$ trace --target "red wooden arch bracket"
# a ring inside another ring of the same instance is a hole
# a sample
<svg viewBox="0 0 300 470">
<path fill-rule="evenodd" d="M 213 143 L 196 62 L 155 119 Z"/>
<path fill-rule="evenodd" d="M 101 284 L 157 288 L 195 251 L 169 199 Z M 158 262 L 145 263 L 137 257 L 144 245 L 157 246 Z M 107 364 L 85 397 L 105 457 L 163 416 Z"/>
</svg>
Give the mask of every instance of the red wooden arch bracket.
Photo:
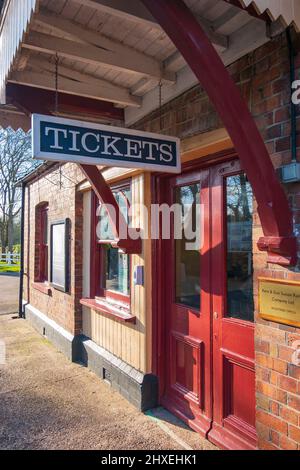
<svg viewBox="0 0 300 470">
<path fill-rule="evenodd" d="M 106 207 L 108 215 L 111 221 L 115 240 L 111 245 L 118 248 L 123 252 L 127 254 L 140 254 L 142 250 L 142 243 L 140 237 L 137 239 L 132 239 L 129 233 L 129 228 L 120 210 L 112 191 L 97 166 L 79 164 L 81 169 L 90 183 L 98 198 Z M 139 229 L 135 229 L 137 233 Z"/>
<path fill-rule="evenodd" d="M 129 231 L 129 227 L 122 214 L 111 190 L 100 171 L 96 165 L 79 165 L 79 166 L 87 178 L 100 201 L 105 205 L 107 205 L 107 209 L 109 217 L 112 223 L 112 228 L 115 238 L 114 242 L 110 244 L 127 254 L 140 254 L 142 251 L 142 242 L 140 236 L 136 239 L 131 239 Z M 38 103 L 38 112 L 45 115 L 54 114 L 45 105 L 44 101 Z M 35 101 L 31 102 L 26 100 L 26 110 L 30 113 L 37 112 Z M 136 232 L 139 232 L 139 229 L 135 229 Z"/>
<path fill-rule="evenodd" d="M 268 252 L 268 262 L 288 266 L 295 265 L 297 260 L 297 242 L 293 232 L 292 215 L 283 188 L 278 180 L 268 152 L 260 134 L 244 100 L 217 53 L 199 24 L 182 0 L 141 0 L 171 39 L 199 80 L 223 121 L 239 156 L 242 166 L 246 173 L 251 184 L 257 201 L 259 214 L 264 235 L 258 242 L 259 250 Z"/>
</svg>

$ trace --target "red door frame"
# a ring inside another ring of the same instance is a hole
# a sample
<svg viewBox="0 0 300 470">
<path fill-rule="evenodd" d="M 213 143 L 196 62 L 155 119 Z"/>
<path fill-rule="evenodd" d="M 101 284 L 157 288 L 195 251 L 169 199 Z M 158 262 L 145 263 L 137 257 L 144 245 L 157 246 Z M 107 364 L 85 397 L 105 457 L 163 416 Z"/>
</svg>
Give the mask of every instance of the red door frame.
<svg viewBox="0 0 300 470">
<path fill-rule="evenodd" d="M 161 398 L 164 387 L 165 368 L 164 359 L 165 359 L 164 348 L 165 317 L 162 305 L 164 294 L 161 288 L 162 283 L 163 261 L 162 257 L 163 253 L 163 241 L 160 239 L 156 240 L 152 240 L 152 372 L 159 377 L 159 398 Z M 187 162 L 182 165 L 182 174 L 195 169 L 202 170 L 214 164 L 229 161 L 238 158 L 233 148 L 210 156 L 206 158 L 202 158 Z M 165 187 L 161 183 L 162 179 L 170 175 L 161 174 L 151 176 L 151 184 L 152 204 L 159 204 L 165 196 L 164 191 Z"/>
<path fill-rule="evenodd" d="M 161 390 L 161 403 L 190 425 L 189 426 L 205 437 L 210 429 L 212 414 L 211 389 L 211 355 L 207 356 L 207 350 L 211 349 L 210 316 L 210 309 L 211 298 L 209 286 L 211 281 L 209 276 L 205 276 L 210 270 L 210 221 L 209 172 L 203 168 L 193 168 L 186 166 L 186 171 L 177 176 L 170 176 L 161 177 L 160 186 L 164 194 L 160 194 L 169 205 L 174 204 L 174 188 L 196 183 L 201 183 L 201 203 L 205 205 L 204 224 L 204 245 L 201 250 L 203 256 L 201 264 L 200 275 L 202 292 L 200 314 L 196 316 L 195 309 L 177 305 L 174 300 L 175 273 L 174 258 L 174 239 L 161 241 L 161 258 L 168 254 L 168 260 L 162 259 L 161 270 L 162 278 L 160 279 L 161 285 L 160 291 L 164 293 L 161 306 L 164 313 L 164 332 L 162 337 L 163 355 L 165 359 L 170 358 L 171 360 L 168 364 L 169 371 L 165 373 L 164 379 Z M 178 340 L 188 344 L 197 351 L 199 376 L 196 380 L 198 390 L 196 395 L 181 391 L 172 379 L 175 375 L 174 350 L 174 346 Z M 184 326 L 177 324 L 182 318 L 186 318 L 188 323 Z M 186 416 L 192 411 L 193 419 L 187 420 Z M 183 393 L 187 393 L 186 400 L 182 400 Z M 168 178 L 168 184 L 163 181 Z M 172 220 L 171 229 L 173 225 Z"/>
<path fill-rule="evenodd" d="M 293 221 L 287 198 L 281 185 L 278 180 L 272 163 L 269 154 L 246 103 L 217 53 L 198 22 L 182 0 L 141 0 L 157 20 L 182 55 L 201 83 L 220 116 L 229 134 L 253 189 L 257 201 L 259 214 L 264 235 L 258 242 L 258 249 L 268 252 L 268 262 L 288 266 L 297 264 L 297 240 L 293 233 Z"/>
<path fill-rule="evenodd" d="M 153 302 L 152 307 L 153 314 L 152 321 L 152 371 L 159 377 L 159 402 L 163 405 L 163 397 L 166 386 L 166 350 L 167 346 L 166 341 L 168 324 L 165 303 L 166 292 L 162 287 L 164 274 L 164 242 L 160 239 L 152 241 L 152 268 L 153 272 L 152 281 Z M 223 405 L 222 385 L 224 380 L 222 367 L 218 363 L 218 368 L 220 375 L 216 383 L 212 373 L 215 367 L 210 365 L 210 377 L 206 376 L 206 386 L 211 389 L 204 391 L 211 394 L 207 402 L 207 417 L 211 419 L 211 426 L 207 427 L 207 432 L 203 433 L 204 426 L 194 425 L 192 421 L 188 423 L 192 428 L 208 437 L 217 444 L 221 445 L 224 434 L 222 434 L 224 430 L 221 425 L 223 412 L 222 405 L 218 413 L 217 418 L 219 425 L 213 425 L 212 421 L 213 417 L 212 403 L 210 399 L 213 394 Z M 240 173 L 241 169 L 236 170 L 234 162 L 238 162 L 236 153 L 233 149 L 216 154 L 205 159 L 201 159 L 183 164 L 182 174 L 195 170 L 202 171 L 209 167 L 228 162 L 232 169 L 228 174 Z M 228 432 L 225 430 L 225 448 L 255 449 L 256 445 L 256 435 L 252 432 L 252 442 L 250 430 L 250 443 L 237 438 L 230 431 L 230 421 L 228 427 Z M 163 181 L 171 175 L 152 176 L 152 202 L 157 204 L 165 201 L 167 188 Z M 210 315 L 214 310 L 219 310 L 223 315 L 226 292 L 225 268 L 219 280 L 213 280 L 218 283 L 217 288 L 223 292 L 223 298 L 211 299 Z M 225 243 L 210 256 L 210 263 L 219 263 L 222 258 L 224 267 Z M 214 361 L 220 361 L 220 353 L 215 349 L 219 346 L 214 343 L 212 336 L 212 321 L 210 317 L 209 333 L 211 337 L 211 354 L 214 348 Z M 250 333 L 249 341 L 253 340 L 253 353 L 254 351 L 254 325 L 249 328 L 253 330 L 253 337 Z M 211 217 L 211 223 L 213 227 L 216 225 L 210 212 L 206 216 Z M 254 361 L 249 361 L 249 368 L 254 367 Z M 215 332 L 221 332 L 220 323 Z M 249 322 L 237 321 L 238 324 L 245 324 Z M 222 222 L 224 218 L 222 214 Z"/>
<path fill-rule="evenodd" d="M 226 276 L 227 250 L 227 223 L 225 210 L 226 190 L 224 182 L 225 178 L 242 173 L 239 160 L 233 160 L 225 164 L 215 165 L 212 169 L 211 181 L 212 195 L 212 201 L 214 212 L 211 223 L 214 241 L 211 257 L 211 261 L 214 266 L 220 264 L 224 266 L 219 276 L 214 277 L 214 290 L 222 295 L 212 295 L 212 326 L 213 330 L 212 343 L 213 365 L 213 392 L 214 402 L 219 404 L 214 409 L 214 416 L 212 429 L 209 434 L 209 439 L 216 444 L 226 449 L 253 450 L 257 448 L 257 439 L 256 430 L 245 422 L 236 418 L 231 409 L 234 390 L 225 390 L 225 383 L 231 383 L 231 371 L 233 366 L 249 371 L 247 377 L 251 379 L 251 398 L 244 408 L 252 410 L 250 421 L 255 420 L 255 386 L 254 335 L 255 323 L 229 317 L 226 312 L 227 298 L 227 280 Z M 242 394 L 246 386 L 245 393 L 250 393 L 247 389 L 248 384 L 240 383 L 240 390 Z"/>
</svg>

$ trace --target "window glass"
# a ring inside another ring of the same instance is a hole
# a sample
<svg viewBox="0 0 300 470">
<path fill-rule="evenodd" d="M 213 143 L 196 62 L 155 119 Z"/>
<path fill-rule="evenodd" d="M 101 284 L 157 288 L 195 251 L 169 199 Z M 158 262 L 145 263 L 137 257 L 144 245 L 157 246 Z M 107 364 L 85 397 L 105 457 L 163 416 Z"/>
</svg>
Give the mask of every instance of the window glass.
<svg viewBox="0 0 300 470">
<path fill-rule="evenodd" d="M 35 253 L 37 270 L 35 272 L 35 280 L 38 282 L 44 282 L 48 280 L 48 204 L 44 203 L 36 208 L 36 225 L 35 229 L 36 233 L 36 249 Z"/>
<path fill-rule="evenodd" d="M 196 204 L 200 204 L 200 184 L 192 184 L 190 185 L 176 188 L 175 193 L 175 202 L 181 205 L 181 222 L 182 238 L 175 241 L 175 277 L 176 287 L 175 289 L 176 303 L 182 304 L 196 309 L 200 309 L 200 251 L 187 249 L 186 243 L 189 243 L 193 240 L 187 240 L 184 230 L 184 207 L 188 205 L 191 207 L 192 214 L 193 232 L 196 228 Z"/>
<path fill-rule="evenodd" d="M 66 255 L 65 239 L 66 233 L 65 235 L 66 228 L 65 223 L 54 223 L 51 227 L 52 235 L 51 258 L 51 282 L 57 286 L 66 289 L 66 273 L 65 271 L 66 265 L 65 261 Z"/>
<path fill-rule="evenodd" d="M 41 210 L 41 216 L 42 234 L 42 243 L 46 245 L 48 244 L 48 208 Z"/>
<path fill-rule="evenodd" d="M 129 256 L 125 254 L 119 252 L 118 248 L 114 248 L 109 245 L 103 245 L 102 249 L 104 251 L 103 255 L 102 288 L 108 290 L 120 293 L 125 295 L 129 294 L 130 283 L 129 274 Z"/>
<path fill-rule="evenodd" d="M 114 248 L 110 245 L 105 243 L 100 245 L 100 274 L 101 278 L 100 283 L 100 287 L 105 290 L 111 291 L 125 295 L 129 295 L 130 291 L 130 260 L 129 256 L 120 252 L 117 248 Z M 97 230 L 97 239 L 103 241 L 114 240 L 112 225 L 104 206 L 100 208 Z M 131 192 L 130 187 L 126 187 L 114 190 L 112 190 L 121 212 L 128 224 L 130 224 L 128 210 L 131 203 Z"/>
<path fill-rule="evenodd" d="M 110 220 L 107 212 L 104 205 L 102 205 L 99 213 L 100 219 L 100 223 L 99 227 L 97 231 L 98 239 L 101 240 L 114 240 L 113 230 L 112 229 Z M 124 189 L 113 191 L 114 196 L 119 206 L 120 210 L 124 217 L 128 224 L 129 223 L 128 210 L 129 205 L 130 207 L 131 199 L 131 193 L 130 188 L 124 188 Z"/>
<path fill-rule="evenodd" d="M 253 216 L 253 194 L 251 186 L 244 174 L 231 176 L 226 179 L 227 232 L 227 315 L 231 317 L 250 321 L 254 321 L 253 280 L 252 230 Z"/>
</svg>

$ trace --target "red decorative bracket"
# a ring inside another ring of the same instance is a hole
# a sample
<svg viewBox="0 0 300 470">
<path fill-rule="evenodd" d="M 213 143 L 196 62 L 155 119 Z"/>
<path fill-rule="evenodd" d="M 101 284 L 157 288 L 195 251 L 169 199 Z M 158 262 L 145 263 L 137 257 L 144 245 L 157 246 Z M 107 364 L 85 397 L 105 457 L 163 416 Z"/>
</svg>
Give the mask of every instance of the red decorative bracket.
<svg viewBox="0 0 300 470">
<path fill-rule="evenodd" d="M 288 266 L 295 265 L 297 260 L 297 241 L 295 237 L 261 237 L 257 244 L 260 251 L 268 251 L 268 262 L 284 266 Z M 294 252 L 295 253 L 294 258 L 290 259 L 290 254 Z"/>
<path fill-rule="evenodd" d="M 258 243 L 259 250 L 268 251 L 268 262 L 288 266 L 295 265 L 297 260 L 297 242 L 293 232 L 292 215 L 283 188 L 278 180 L 268 152 L 251 114 L 236 85 L 233 81 L 217 53 L 199 24 L 182 0 L 141 0 L 166 32 L 199 80 L 223 121 L 238 154 L 242 165 L 252 186 L 257 201 L 259 214 L 264 234 Z"/>
<path fill-rule="evenodd" d="M 94 191 L 101 202 L 105 205 L 112 224 L 112 229 L 114 234 L 115 240 L 111 245 L 118 248 L 123 252 L 127 254 L 140 254 L 142 250 L 142 243 L 140 238 L 134 239 L 130 238 L 129 228 L 121 212 L 114 196 L 111 190 L 97 166 L 80 164 L 79 166 L 91 184 Z M 126 231 L 123 238 L 121 234 L 121 227 L 123 227 L 123 231 Z"/>
<path fill-rule="evenodd" d="M 110 188 L 103 177 L 97 166 L 87 165 L 79 165 L 87 178 L 90 182 L 98 198 L 103 204 L 107 204 L 108 214 L 112 223 L 112 229 L 116 240 L 110 244 L 127 254 L 140 254 L 142 250 L 142 242 L 140 238 L 136 239 L 130 239 L 129 228 L 122 214 Z M 7 84 L 7 93 L 10 101 L 18 107 L 26 112 L 30 113 L 53 114 L 53 110 L 50 104 L 54 102 L 54 94 L 40 89 L 33 89 L 30 87 L 25 87 Z M 84 113 L 90 107 L 94 100 L 84 99 L 64 94 L 59 94 L 61 101 L 60 105 L 68 105 L 73 109 L 79 106 L 79 112 Z M 107 117 L 116 118 L 123 118 L 123 111 L 115 109 L 108 103 L 102 103 L 98 101 L 97 106 L 92 108 L 94 113 L 97 109 L 99 114 Z M 126 235 L 121 239 L 120 227 L 123 227 L 123 231 Z M 134 230 L 138 233 L 138 228 Z"/>
</svg>

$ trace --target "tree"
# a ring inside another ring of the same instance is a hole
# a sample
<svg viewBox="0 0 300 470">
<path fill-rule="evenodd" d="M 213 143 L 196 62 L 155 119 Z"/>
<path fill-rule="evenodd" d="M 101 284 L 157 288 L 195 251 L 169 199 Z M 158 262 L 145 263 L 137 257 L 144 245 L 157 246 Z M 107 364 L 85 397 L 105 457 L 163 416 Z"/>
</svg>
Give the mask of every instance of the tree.
<svg viewBox="0 0 300 470">
<path fill-rule="evenodd" d="M 17 181 L 37 164 L 31 157 L 31 132 L 26 133 L 20 129 L 15 131 L 10 128 L 6 129 L 0 129 L 0 229 L 1 245 L 3 251 L 7 246 L 9 251 L 12 251 L 14 240 L 14 223 L 16 222 L 21 209 L 20 199 L 21 195 L 20 188 L 16 186 Z"/>
</svg>

